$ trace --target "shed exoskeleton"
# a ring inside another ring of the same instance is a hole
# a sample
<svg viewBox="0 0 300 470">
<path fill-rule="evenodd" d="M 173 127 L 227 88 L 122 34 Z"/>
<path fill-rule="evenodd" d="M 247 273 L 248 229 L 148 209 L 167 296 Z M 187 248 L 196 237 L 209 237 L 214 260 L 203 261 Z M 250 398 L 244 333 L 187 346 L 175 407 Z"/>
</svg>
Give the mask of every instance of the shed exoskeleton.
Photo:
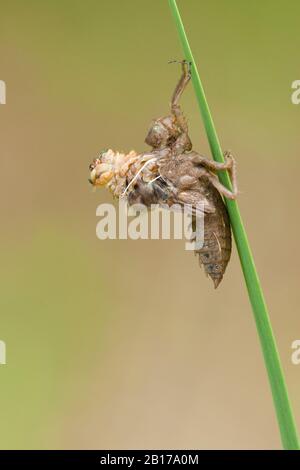
<svg viewBox="0 0 300 470">
<path fill-rule="evenodd" d="M 222 279 L 231 254 L 231 228 L 227 210 L 222 197 L 233 199 L 237 198 L 236 164 L 234 159 L 230 152 L 224 152 L 225 163 L 219 163 L 205 157 L 192 150 L 192 144 L 188 134 L 188 126 L 179 104 L 180 98 L 191 77 L 190 66 L 186 61 L 181 61 L 182 73 L 171 99 L 171 113 L 164 117 L 154 120 L 147 134 L 145 141 L 152 149 L 148 152 L 139 154 L 133 151 L 127 154 L 116 152 L 110 149 L 102 151 L 90 166 L 90 182 L 95 186 L 106 186 L 116 198 L 126 195 L 130 205 L 140 203 L 149 206 L 153 204 L 161 204 L 171 206 L 175 204 L 183 206 L 187 204 L 194 207 L 201 201 L 204 208 L 204 243 L 201 249 L 195 251 L 206 273 L 213 281 L 216 288 Z M 225 170 L 229 172 L 232 183 L 232 191 L 220 183 L 216 173 Z M 193 218 L 193 225 L 195 225 L 197 215 L 195 211 Z"/>
</svg>

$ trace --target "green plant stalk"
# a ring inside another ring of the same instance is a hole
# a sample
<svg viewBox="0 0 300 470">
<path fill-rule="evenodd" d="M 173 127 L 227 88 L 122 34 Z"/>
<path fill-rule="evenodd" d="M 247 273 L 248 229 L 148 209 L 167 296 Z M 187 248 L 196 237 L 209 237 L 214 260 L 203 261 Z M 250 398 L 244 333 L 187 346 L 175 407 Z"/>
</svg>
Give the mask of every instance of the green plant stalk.
<svg viewBox="0 0 300 470">
<path fill-rule="evenodd" d="M 244 226 L 242 221 L 237 202 L 227 199 L 226 202 L 233 232 L 245 280 L 255 319 L 270 383 L 282 441 L 284 449 L 293 450 L 299 450 L 300 448 L 295 422 L 290 404 L 285 380 L 264 297 Z M 192 80 L 213 157 L 217 162 L 224 162 L 224 157 L 209 108 L 200 78 L 177 6 L 176 0 L 169 0 L 169 5 L 173 15 L 184 53 L 185 59 L 191 63 Z M 227 172 L 220 172 L 219 179 L 226 187 L 231 188 L 231 182 Z"/>
</svg>

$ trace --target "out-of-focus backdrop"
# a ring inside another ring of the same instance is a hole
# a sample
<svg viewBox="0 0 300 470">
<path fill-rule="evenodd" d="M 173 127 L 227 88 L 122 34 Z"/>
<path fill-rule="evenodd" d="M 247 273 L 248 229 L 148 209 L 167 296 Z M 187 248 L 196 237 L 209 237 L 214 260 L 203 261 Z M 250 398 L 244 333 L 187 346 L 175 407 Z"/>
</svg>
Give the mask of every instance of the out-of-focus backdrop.
<svg viewBox="0 0 300 470">
<path fill-rule="evenodd" d="M 178 65 L 168 65 L 168 60 L 183 58 L 167 1 L 128 1 L 14 0 L 1 3 L 0 28 L 0 79 L 7 83 L 7 104 L 0 107 L 1 198 L 0 337 L 7 345 L 7 365 L 0 365 L 0 448 L 247 448 L 280 448 L 280 441 L 263 360 L 235 247 L 223 282 L 216 291 L 182 241 L 99 241 L 95 234 L 97 204 L 113 200 L 107 190 L 92 192 L 87 180 L 89 162 L 103 148 L 146 150 L 143 141 L 151 119 L 167 113 L 170 96 L 179 75 Z M 291 342 L 300 338 L 299 306 L 300 302 L 299 205 L 299 129 L 300 107 L 291 103 L 291 83 L 299 77 L 299 1 L 186 0 L 178 1 L 223 147 L 232 150 L 238 160 L 239 202 L 267 299 L 297 421 L 300 426 L 300 367 L 291 363 Z M 188 88 L 182 102 L 196 151 L 210 155 L 192 87 Z"/>
</svg>

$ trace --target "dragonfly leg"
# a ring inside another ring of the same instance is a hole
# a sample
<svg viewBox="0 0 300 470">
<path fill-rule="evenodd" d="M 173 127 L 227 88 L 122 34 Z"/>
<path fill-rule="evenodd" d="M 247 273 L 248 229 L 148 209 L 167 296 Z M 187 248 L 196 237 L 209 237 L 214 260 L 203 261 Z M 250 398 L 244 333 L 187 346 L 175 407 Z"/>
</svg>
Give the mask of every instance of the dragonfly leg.
<svg viewBox="0 0 300 470">
<path fill-rule="evenodd" d="M 217 189 L 226 197 L 228 197 L 231 199 L 236 199 L 238 192 L 237 183 L 237 179 L 236 162 L 230 151 L 224 152 L 225 161 L 224 163 L 216 162 L 212 160 L 202 156 L 196 153 L 192 158 L 193 162 L 202 166 L 209 170 L 208 174 L 212 176 L 214 181 L 218 181 L 219 185 L 227 191 L 225 191 L 228 195 L 228 190 L 233 197 L 228 196 L 224 193 L 218 188 Z M 232 191 L 230 191 L 222 185 L 216 177 L 209 172 L 225 171 L 227 170 L 230 176 L 232 185 Z M 217 185 L 213 183 L 215 187 Z"/>
</svg>

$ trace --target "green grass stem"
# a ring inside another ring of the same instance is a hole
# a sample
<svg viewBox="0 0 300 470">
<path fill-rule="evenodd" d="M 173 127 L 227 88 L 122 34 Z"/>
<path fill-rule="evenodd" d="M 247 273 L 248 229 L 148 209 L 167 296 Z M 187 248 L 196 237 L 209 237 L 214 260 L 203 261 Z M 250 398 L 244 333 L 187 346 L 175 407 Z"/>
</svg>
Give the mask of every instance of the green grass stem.
<svg viewBox="0 0 300 470">
<path fill-rule="evenodd" d="M 230 200 L 226 200 L 234 236 L 255 320 L 270 384 L 280 431 L 283 448 L 291 450 L 300 448 L 295 422 L 289 400 L 287 388 L 266 304 L 245 229 L 243 224 L 237 202 Z M 192 81 L 206 131 L 209 143 L 214 160 L 224 162 L 223 154 L 210 111 L 199 75 L 185 31 L 176 2 L 176 0 L 169 0 L 169 5 L 173 15 L 184 53 L 185 59 L 191 62 Z M 220 172 L 219 177 L 221 182 L 229 188 L 232 188 L 228 172 Z"/>
</svg>

